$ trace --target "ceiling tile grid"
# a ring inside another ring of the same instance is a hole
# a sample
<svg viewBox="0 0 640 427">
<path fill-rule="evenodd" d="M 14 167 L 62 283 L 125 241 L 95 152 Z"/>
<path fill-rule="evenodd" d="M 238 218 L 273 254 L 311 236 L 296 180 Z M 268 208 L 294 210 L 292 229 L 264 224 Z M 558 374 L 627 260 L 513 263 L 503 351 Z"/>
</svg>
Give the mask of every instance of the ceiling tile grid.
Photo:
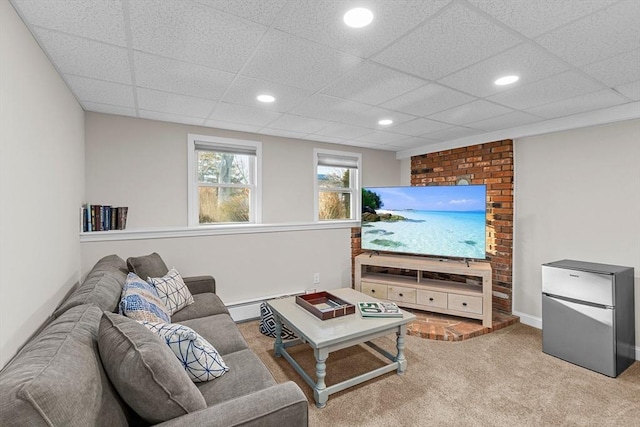
<svg viewBox="0 0 640 427">
<path fill-rule="evenodd" d="M 347 0 L 57 0 L 9 0 L 85 110 L 126 116 L 397 151 L 554 120 L 640 101 L 640 0 L 547 0 L 525 1 L 501 0 L 359 0 L 356 5 L 370 8 L 375 16 L 370 26 L 356 29 L 345 27 L 341 16 L 356 3 Z M 514 73 L 521 78 L 510 86 L 495 86 L 495 78 Z M 255 100 L 259 93 L 269 93 L 277 99 L 268 105 Z M 393 119 L 392 125 L 378 125 L 382 118 Z"/>
</svg>

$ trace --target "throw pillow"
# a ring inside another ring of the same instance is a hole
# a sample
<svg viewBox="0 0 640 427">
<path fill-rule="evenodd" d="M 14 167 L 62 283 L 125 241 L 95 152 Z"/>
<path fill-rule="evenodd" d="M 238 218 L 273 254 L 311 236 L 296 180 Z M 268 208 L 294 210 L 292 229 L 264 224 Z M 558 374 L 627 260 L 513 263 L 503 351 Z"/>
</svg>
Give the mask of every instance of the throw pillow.
<svg viewBox="0 0 640 427">
<path fill-rule="evenodd" d="M 162 277 L 168 272 L 168 268 L 158 253 L 155 252 L 148 255 L 136 257 L 129 257 L 127 260 L 127 265 L 129 269 L 129 272 L 133 272 L 142 278 L 153 277 Z"/>
<path fill-rule="evenodd" d="M 214 347 L 201 336 L 192 329 L 186 326 L 178 324 L 170 324 L 150 322 L 141 322 L 144 326 L 164 340 L 180 362 L 191 379 L 195 382 L 204 382 L 212 380 L 221 376 L 230 370 Z"/>
<path fill-rule="evenodd" d="M 178 271 L 173 268 L 163 277 L 157 278 L 148 277 L 148 282 L 154 286 L 159 296 L 171 315 L 185 307 L 194 303 L 193 297 Z"/>
<path fill-rule="evenodd" d="M 140 278 L 135 273 L 129 273 L 123 287 L 121 299 L 119 305 L 119 313 L 136 320 L 143 320 L 157 322 L 170 323 L 170 315 L 163 303 L 154 287 Z"/>
<path fill-rule="evenodd" d="M 261 318 L 259 324 L 259 329 L 262 334 L 270 337 L 275 338 L 276 334 L 276 324 L 272 310 L 266 302 L 262 302 L 260 307 Z M 294 332 L 283 324 L 282 328 L 281 339 L 293 339 L 297 338 Z"/>
<path fill-rule="evenodd" d="M 97 341 L 101 360 L 109 378 L 123 400 L 139 415 L 146 421 L 152 423 L 160 423 L 207 407 L 205 399 L 165 343 L 136 321 L 114 313 L 104 312 L 100 321 Z"/>
</svg>

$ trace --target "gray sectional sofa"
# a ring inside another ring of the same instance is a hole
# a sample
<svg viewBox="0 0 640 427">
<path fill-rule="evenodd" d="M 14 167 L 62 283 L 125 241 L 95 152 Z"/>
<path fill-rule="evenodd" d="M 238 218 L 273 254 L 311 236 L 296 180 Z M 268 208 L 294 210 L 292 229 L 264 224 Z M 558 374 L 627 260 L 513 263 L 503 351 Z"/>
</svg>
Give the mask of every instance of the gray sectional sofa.
<svg viewBox="0 0 640 427">
<path fill-rule="evenodd" d="M 190 326 L 216 348 L 229 368 L 228 372 L 212 381 L 197 383 L 191 381 L 167 345 L 138 323 L 117 313 L 119 300 L 128 271 L 133 271 L 141 277 L 162 277 L 168 270 L 157 253 L 147 256 L 131 258 L 127 262 L 115 255 L 106 256 L 98 262 L 82 282 L 56 309 L 47 325 L 27 343 L 0 373 L 0 424 L 4 426 L 115 426 L 156 424 L 170 426 L 184 425 L 211 426 L 308 426 L 308 404 L 304 394 L 294 382 L 277 384 L 269 371 L 248 346 L 225 306 L 215 293 L 215 280 L 209 276 L 185 278 L 185 282 L 194 298 L 194 303 L 171 315 L 171 322 Z M 184 375 L 175 372 L 176 364 Z"/>
</svg>

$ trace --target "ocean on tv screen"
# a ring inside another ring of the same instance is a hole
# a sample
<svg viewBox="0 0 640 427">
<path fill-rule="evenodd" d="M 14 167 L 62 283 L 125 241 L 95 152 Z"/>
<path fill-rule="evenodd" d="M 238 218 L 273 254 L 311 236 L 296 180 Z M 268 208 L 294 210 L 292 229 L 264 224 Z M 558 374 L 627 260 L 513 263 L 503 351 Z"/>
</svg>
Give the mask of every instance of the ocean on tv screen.
<svg viewBox="0 0 640 427">
<path fill-rule="evenodd" d="M 452 257 L 482 259 L 486 258 L 485 245 L 486 205 L 486 186 L 476 186 L 408 187 L 368 187 L 363 190 L 363 207 L 361 241 L 363 250 L 382 251 Z M 371 196 L 365 192 L 373 193 L 374 202 L 370 202 Z"/>
</svg>

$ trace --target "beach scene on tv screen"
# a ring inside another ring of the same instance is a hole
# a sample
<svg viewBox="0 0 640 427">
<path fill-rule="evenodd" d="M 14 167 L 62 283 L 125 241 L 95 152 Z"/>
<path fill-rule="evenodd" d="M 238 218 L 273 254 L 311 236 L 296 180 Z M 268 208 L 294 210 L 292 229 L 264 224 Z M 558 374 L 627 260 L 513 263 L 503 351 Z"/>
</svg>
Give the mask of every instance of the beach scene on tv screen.
<svg viewBox="0 0 640 427">
<path fill-rule="evenodd" d="M 393 187 L 367 187 L 362 189 L 362 226 L 361 239 L 362 249 L 374 251 L 386 251 L 437 256 L 485 259 L 486 187 L 482 185 L 463 186 Z"/>
</svg>

